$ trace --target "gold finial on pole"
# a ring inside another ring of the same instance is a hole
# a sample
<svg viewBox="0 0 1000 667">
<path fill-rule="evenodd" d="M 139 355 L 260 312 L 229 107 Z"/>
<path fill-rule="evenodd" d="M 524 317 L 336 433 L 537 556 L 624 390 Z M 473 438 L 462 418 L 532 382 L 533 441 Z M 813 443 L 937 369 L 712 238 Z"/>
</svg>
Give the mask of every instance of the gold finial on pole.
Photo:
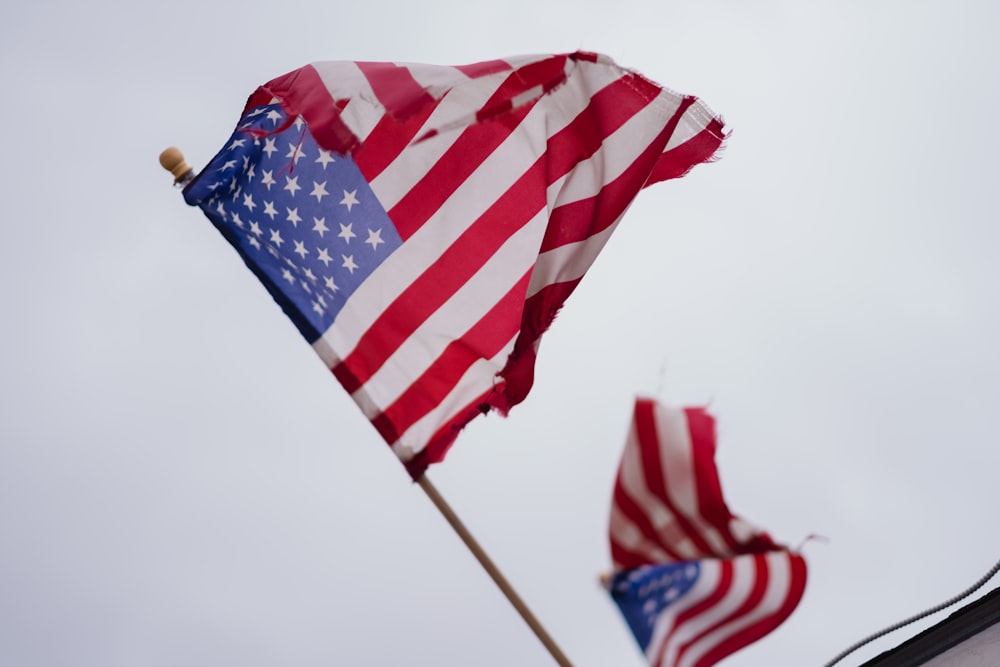
<svg viewBox="0 0 1000 667">
<path fill-rule="evenodd" d="M 186 162 L 183 154 L 177 147 L 168 147 L 159 155 L 159 161 L 162 167 L 171 172 L 175 179 L 174 181 L 175 185 L 182 185 L 193 179 L 194 175 L 193 169 Z"/>
</svg>

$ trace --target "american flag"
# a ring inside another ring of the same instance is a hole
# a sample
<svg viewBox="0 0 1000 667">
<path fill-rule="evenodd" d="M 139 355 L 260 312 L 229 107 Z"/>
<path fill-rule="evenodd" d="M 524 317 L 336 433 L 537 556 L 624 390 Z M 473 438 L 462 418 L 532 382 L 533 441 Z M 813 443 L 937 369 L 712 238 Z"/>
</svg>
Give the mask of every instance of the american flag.
<svg viewBox="0 0 1000 667">
<path fill-rule="evenodd" d="M 648 399 L 638 398 L 614 488 L 609 533 L 615 571 L 607 583 L 610 592 L 652 667 L 708 667 L 769 633 L 792 613 L 804 593 L 807 567 L 802 556 L 775 543 L 768 534 L 730 512 L 724 500 L 715 463 L 715 421 L 701 408 L 674 409 Z"/>
<path fill-rule="evenodd" d="M 369 62 L 322 62 L 303 67 L 261 86 L 250 98 L 231 140 L 185 190 L 186 202 L 200 207 L 239 253 L 415 478 L 445 455 L 461 427 L 477 415 L 495 408 L 504 413 L 525 398 L 532 385 L 534 362 L 541 336 L 588 269 L 640 188 L 679 175 L 714 156 L 723 141 L 722 121 L 696 98 L 671 92 L 598 53 L 514 57 L 457 67 Z"/>
</svg>

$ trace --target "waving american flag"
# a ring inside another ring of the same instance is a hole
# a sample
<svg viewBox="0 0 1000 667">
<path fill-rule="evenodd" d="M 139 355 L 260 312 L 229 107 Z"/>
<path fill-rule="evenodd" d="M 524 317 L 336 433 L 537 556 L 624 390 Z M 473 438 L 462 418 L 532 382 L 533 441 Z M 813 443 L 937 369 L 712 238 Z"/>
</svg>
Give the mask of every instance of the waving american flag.
<svg viewBox="0 0 1000 667">
<path fill-rule="evenodd" d="M 456 67 L 368 62 L 326 62 L 309 65 L 266 83 L 251 95 L 233 137 L 185 191 L 186 202 L 200 207 L 242 257 L 416 479 L 429 464 L 442 459 L 462 426 L 479 414 L 495 408 L 504 413 L 529 393 L 539 339 L 595 258 L 640 188 L 684 174 L 693 166 L 711 159 L 723 140 L 723 123 L 695 97 L 674 93 L 598 54 L 580 53 L 515 57 Z"/>
<path fill-rule="evenodd" d="M 675 409 L 647 399 L 638 399 L 614 488 L 609 533 L 614 571 L 606 585 L 652 667 L 708 667 L 772 631 L 792 613 L 803 595 L 807 570 L 802 556 L 775 543 L 768 534 L 730 512 L 724 500 L 715 463 L 715 421 L 703 408 Z"/>
</svg>

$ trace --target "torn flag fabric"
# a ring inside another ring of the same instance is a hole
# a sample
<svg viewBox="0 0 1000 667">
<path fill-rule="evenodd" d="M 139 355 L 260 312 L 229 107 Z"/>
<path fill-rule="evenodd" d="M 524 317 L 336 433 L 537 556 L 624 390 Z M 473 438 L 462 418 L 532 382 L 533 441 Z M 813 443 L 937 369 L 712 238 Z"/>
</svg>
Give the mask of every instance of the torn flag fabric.
<svg viewBox="0 0 1000 667">
<path fill-rule="evenodd" d="M 251 95 L 231 140 L 183 191 L 187 203 L 199 206 L 251 269 L 416 479 L 429 464 L 442 460 L 461 428 L 478 414 L 497 408 L 502 414 L 529 394 L 540 337 L 585 274 L 640 188 L 679 176 L 716 155 L 724 138 L 722 121 L 697 98 L 672 92 L 599 54 L 581 53 L 514 57 L 455 67 L 369 62 L 320 62 L 271 80 Z"/>
<path fill-rule="evenodd" d="M 614 573 L 605 583 L 652 667 L 708 667 L 769 633 L 792 613 L 804 593 L 807 571 L 804 557 L 774 542 L 767 533 L 731 513 L 725 503 L 715 463 L 715 421 L 701 408 L 675 409 L 641 398 L 637 402 L 614 488 L 609 531 Z"/>
</svg>

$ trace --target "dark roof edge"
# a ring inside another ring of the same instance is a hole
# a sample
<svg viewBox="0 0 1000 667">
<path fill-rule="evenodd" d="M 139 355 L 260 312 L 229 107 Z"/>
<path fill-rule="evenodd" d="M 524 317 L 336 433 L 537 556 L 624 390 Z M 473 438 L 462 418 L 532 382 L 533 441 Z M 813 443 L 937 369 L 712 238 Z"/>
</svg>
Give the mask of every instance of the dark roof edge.
<svg viewBox="0 0 1000 667">
<path fill-rule="evenodd" d="M 959 644 L 1000 621 L 1000 587 L 954 612 L 942 621 L 918 634 L 894 648 L 884 652 L 858 667 L 915 667 Z"/>
</svg>

